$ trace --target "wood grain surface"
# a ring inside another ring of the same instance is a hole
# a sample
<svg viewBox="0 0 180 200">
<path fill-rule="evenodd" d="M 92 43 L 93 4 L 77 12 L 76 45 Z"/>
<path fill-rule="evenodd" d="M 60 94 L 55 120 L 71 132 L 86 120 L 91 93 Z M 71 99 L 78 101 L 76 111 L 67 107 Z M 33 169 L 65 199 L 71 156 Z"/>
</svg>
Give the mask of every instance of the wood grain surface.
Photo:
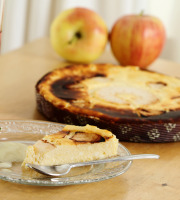
<svg viewBox="0 0 180 200">
<path fill-rule="evenodd" d="M 159 160 L 135 160 L 128 171 L 122 175 L 111 179 L 99 182 L 87 184 L 59 187 L 48 187 L 24 185 L 7 182 L 0 179 L 0 200 L 22 200 L 26 199 L 31 200 L 37 200 L 41 199 L 46 200 L 57 200 L 61 199 L 66 200 L 74 199 L 103 200 L 153 200 L 180 200 L 180 143 L 149 144 L 139 143 L 127 143 L 123 142 L 122 144 L 127 147 L 132 154 L 145 153 L 153 153 L 161 155 Z M 39 78 L 40 78 L 46 73 L 57 67 L 65 65 L 65 61 L 55 54 L 50 45 L 48 38 L 43 38 L 26 45 L 22 48 L 4 55 L 0 56 L 0 119 L 22 119 L 47 120 L 36 111 L 35 92 L 35 85 Z M 166 60 L 159 59 L 150 66 L 150 69 L 163 73 L 175 76 L 180 77 L 180 65 Z M 109 51 L 107 51 L 95 62 L 102 63 L 117 63 Z"/>
</svg>

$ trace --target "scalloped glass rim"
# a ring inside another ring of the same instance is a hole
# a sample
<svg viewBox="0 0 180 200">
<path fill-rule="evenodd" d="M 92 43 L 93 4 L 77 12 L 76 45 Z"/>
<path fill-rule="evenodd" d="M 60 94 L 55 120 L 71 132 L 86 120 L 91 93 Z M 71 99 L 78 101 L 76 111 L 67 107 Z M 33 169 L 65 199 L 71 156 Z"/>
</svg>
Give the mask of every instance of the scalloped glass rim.
<svg viewBox="0 0 180 200">
<path fill-rule="evenodd" d="M 120 175 L 124 173 L 128 170 L 132 163 L 132 161 L 127 161 L 123 162 L 119 162 L 106 164 L 96 165 L 92 167 L 94 168 L 86 173 L 83 173 L 79 175 L 72 175 L 68 177 L 50 177 L 40 178 L 22 177 L 20 171 L 16 171 L 8 172 L 0 171 L 0 179 L 11 182 L 30 185 L 49 186 L 61 186 L 87 183 L 96 182 L 112 178 Z M 39 135 L 50 134 L 54 133 L 63 128 L 66 125 L 58 123 L 34 120 L 0 120 L 0 142 L 7 141 L 14 141 L 23 143 L 28 144 L 33 144 L 37 140 L 36 136 Z M 127 148 L 120 144 L 118 150 L 120 155 L 124 156 L 125 155 L 131 155 Z M 1 135 L 4 134 L 12 134 L 13 137 L 7 138 Z M 19 164 L 19 170 L 21 165 Z M 15 137 L 20 134 L 17 138 Z M 25 137 L 28 136 L 28 138 Z M 32 139 L 31 137 L 32 134 Z"/>
</svg>

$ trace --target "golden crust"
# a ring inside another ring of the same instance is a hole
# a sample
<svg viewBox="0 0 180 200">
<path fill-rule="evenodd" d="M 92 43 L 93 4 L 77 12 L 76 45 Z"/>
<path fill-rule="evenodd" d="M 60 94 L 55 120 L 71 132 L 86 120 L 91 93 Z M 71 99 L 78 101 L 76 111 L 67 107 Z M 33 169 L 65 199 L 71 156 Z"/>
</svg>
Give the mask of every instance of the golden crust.
<svg viewBox="0 0 180 200">
<path fill-rule="evenodd" d="M 78 126 L 70 125 L 66 125 L 63 129 L 63 130 L 55 134 L 47 135 L 42 139 L 43 142 L 48 143 L 54 145 L 75 145 L 73 144 L 79 145 L 87 143 L 95 143 L 103 141 L 107 141 L 114 136 L 113 135 L 110 131 L 104 129 L 100 129 L 95 126 L 88 125 L 84 126 Z"/>
<path fill-rule="evenodd" d="M 67 125 L 62 129 L 65 131 L 69 131 L 78 132 L 93 133 L 97 134 L 105 138 L 107 138 L 112 137 L 112 133 L 109 131 L 105 129 L 99 129 L 98 127 L 86 124 L 88 125 L 85 126 L 81 126 Z"/>
</svg>

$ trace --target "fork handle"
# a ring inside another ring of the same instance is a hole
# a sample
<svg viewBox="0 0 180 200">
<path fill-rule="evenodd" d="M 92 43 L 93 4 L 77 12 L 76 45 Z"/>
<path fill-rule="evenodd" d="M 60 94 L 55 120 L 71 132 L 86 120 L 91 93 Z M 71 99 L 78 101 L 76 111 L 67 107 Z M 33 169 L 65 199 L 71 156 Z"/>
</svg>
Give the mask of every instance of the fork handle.
<svg viewBox="0 0 180 200">
<path fill-rule="evenodd" d="M 71 164 L 72 167 L 78 167 L 90 165 L 96 164 L 100 164 L 113 162 L 122 161 L 126 161 L 140 159 L 157 159 L 161 156 L 154 154 L 139 154 L 135 155 L 121 156 L 105 159 L 99 160 L 95 160 L 86 162 L 74 163 Z"/>
</svg>

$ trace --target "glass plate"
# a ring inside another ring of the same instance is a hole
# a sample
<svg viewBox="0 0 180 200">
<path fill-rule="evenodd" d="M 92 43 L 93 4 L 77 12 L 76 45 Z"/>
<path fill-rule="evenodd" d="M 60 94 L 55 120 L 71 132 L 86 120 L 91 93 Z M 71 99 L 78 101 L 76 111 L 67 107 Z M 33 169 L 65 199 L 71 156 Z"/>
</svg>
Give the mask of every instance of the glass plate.
<svg viewBox="0 0 180 200">
<path fill-rule="evenodd" d="M 23 184 L 33 185 L 48 186 L 61 186 L 77 184 L 81 184 L 95 182 L 104 180 L 112 178 L 120 175 L 127 171 L 133 161 L 123 161 L 105 164 L 92 165 L 91 167 L 86 167 L 73 170 L 73 168 L 68 175 L 59 177 L 54 177 L 42 176 L 38 177 L 23 173 L 21 170 L 21 163 L 13 163 L 12 167 L 7 169 L 0 169 L 0 179 L 7 181 Z M 33 120 L 35 121 L 21 120 L 0 120 L 0 142 L 11 142 L 9 141 L 17 142 L 25 144 L 30 145 L 34 144 L 37 140 L 42 138 L 46 134 L 50 134 L 55 133 L 62 129 L 66 125 L 58 123 L 39 121 Z M 130 155 L 130 153 L 123 145 L 119 144 L 118 153 L 120 156 Z"/>
</svg>

